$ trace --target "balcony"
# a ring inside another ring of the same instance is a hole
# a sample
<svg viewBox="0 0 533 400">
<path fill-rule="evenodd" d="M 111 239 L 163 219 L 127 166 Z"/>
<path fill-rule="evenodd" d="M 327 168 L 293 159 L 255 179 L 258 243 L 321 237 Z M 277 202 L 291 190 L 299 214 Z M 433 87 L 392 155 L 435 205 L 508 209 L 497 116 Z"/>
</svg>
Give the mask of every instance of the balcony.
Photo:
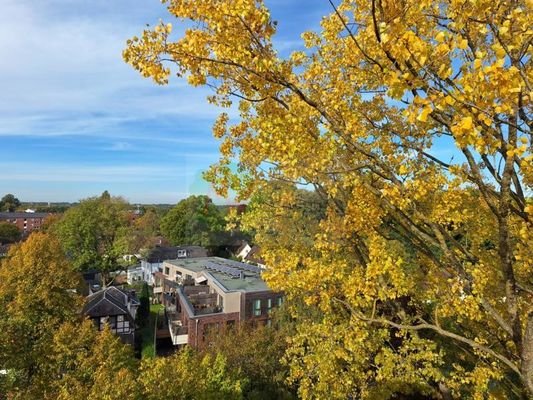
<svg viewBox="0 0 533 400">
<path fill-rule="evenodd" d="M 218 304 L 218 295 L 215 293 L 209 293 L 209 289 L 205 286 L 191 286 L 187 287 L 184 287 L 184 293 L 188 302 L 189 302 L 192 308 L 194 315 L 202 315 L 222 312 L 222 308 Z"/>
<path fill-rule="evenodd" d="M 183 327 L 181 321 L 177 320 L 178 321 L 169 321 L 169 329 L 173 344 L 176 345 L 182 345 L 188 343 L 188 327 Z"/>
</svg>

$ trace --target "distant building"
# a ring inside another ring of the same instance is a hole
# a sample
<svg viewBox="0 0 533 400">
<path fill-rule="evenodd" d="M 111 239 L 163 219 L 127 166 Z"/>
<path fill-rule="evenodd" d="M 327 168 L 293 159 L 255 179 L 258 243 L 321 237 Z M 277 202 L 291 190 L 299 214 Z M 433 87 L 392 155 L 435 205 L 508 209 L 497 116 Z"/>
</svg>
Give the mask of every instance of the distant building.
<svg viewBox="0 0 533 400">
<path fill-rule="evenodd" d="M 111 331 L 120 337 L 123 342 L 129 344 L 134 344 L 135 327 L 135 318 L 137 310 L 140 304 L 134 292 L 130 292 L 111 286 L 96 292 L 88 296 L 84 307 L 82 313 L 92 321 L 98 330 L 103 330 L 106 324 L 110 327 Z"/>
<path fill-rule="evenodd" d="M 261 257 L 261 248 L 258 246 L 254 245 L 247 253 L 243 258 L 244 262 L 251 263 L 257 265 L 263 269 L 267 267 L 266 266 L 265 262 Z"/>
<path fill-rule="evenodd" d="M 85 296 L 95 293 L 101 289 L 101 272 L 95 269 L 92 269 L 82 272 L 82 276 L 86 286 L 83 293 Z"/>
<path fill-rule="evenodd" d="M 155 273 L 154 295 L 158 297 L 165 306 L 171 338 L 174 345 L 187 344 L 196 348 L 206 346 L 209 334 L 222 334 L 226 330 L 245 321 L 259 325 L 271 324 L 271 311 L 283 302 L 282 294 L 273 292 L 261 278 L 261 268 L 244 263 L 217 257 L 201 257 L 203 258 L 180 259 L 163 262 L 163 272 Z"/>
<path fill-rule="evenodd" d="M 200 246 L 157 246 L 152 249 L 144 259 L 142 259 L 140 264 L 128 269 L 127 274 L 127 280 L 129 284 L 140 281 L 148 283 L 150 285 L 154 285 L 154 273 L 162 270 L 163 261 L 185 258 L 206 257 L 208 254 L 208 250 Z"/>
<path fill-rule="evenodd" d="M 18 227 L 20 231 L 26 234 L 40 229 L 42 225 L 44 220 L 52 214 L 47 213 L 27 212 L 0 212 L 0 221 L 4 221 L 10 223 L 12 223 Z"/>
<path fill-rule="evenodd" d="M 245 258 L 252 249 L 252 248 L 248 242 L 244 241 L 242 241 L 242 245 L 235 251 L 235 256 L 241 260 Z"/>
<path fill-rule="evenodd" d="M 140 208 L 140 206 L 136 206 L 138 207 L 134 210 L 130 210 L 127 215 L 129 222 L 132 223 L 143 215 L 143 213 Z"/>
<path fill-rule="evenodd" d="M 233 255 L 238 258 L 245 262 L 257 265 L 263 269 L 266 267 L 265 262 L 260 255 L 261 251 L 260 247 L 256 245 L 252 246 L 245 240 L 239 240 L 240 246 L 234 250 Z"/>
<path fill-rule="evenodd" d="M 240 238 L 236 238 L 230 239 L 230 241 L 225 245 L 225 249 L 227 253 L 233 257 L 239 257 L 239 254 L 244 255 L 243 251 L 246 252 L 246 249 L 251 246 L 249 245 L 247 240 L 244 239 L 239 237 Z"/>
</svg>

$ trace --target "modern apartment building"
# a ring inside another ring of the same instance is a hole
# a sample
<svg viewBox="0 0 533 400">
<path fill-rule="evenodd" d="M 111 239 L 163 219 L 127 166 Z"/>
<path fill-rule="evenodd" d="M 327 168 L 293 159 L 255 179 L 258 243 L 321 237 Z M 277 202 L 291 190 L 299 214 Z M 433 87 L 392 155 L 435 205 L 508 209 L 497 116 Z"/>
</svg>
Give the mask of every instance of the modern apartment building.
<svg viewBox="0 0 533 400">
<path fill-rule="evenodd" d="M 226 330 L 245 321 L 254 324 L 269 325 L 272 310 L 283 303 L 282 294 L 271 291 L 261 277 L 261 269 L 255 266 L 217 257 L 196 258 L 172 260 L 163 262 L 163 272 L 155 272 L 155 282 L 154 293 L 165 306 L 171 337 L 174 345 L 189 345 L 196 348 L 205 346 L 210 335 L 222 334 Z"/>
</svg>

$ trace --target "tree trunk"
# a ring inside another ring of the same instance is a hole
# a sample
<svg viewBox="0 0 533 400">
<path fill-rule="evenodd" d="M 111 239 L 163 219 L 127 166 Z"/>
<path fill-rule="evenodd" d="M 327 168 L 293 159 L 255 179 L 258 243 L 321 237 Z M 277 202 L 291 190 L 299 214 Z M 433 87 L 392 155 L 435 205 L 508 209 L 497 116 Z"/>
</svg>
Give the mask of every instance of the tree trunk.
<svg viewBox="0 0 533 400">
<path fill-rule="evenodd" d="M 523 380 L 527 391 L 530 398 L 533 398 L 533 311 L 531 311 L 528 316 L 525 331 L 523 337 L 522 351 L 521 358 L 522 358 L 521 369 L 522 380 Z"/>
</svg>

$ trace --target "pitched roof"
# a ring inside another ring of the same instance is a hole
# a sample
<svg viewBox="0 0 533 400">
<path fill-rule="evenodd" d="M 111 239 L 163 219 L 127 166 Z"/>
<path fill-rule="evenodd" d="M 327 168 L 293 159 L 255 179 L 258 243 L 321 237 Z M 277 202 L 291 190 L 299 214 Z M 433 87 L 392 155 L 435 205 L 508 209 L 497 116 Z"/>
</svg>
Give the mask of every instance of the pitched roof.
<svg viewBox="0 0 533 400">
<path fill-rule="evenodd" d="M 243 258 L 247 261 L 259 264 L 265 264 L 265 261 L 261 258 L 260 253 L 261 253 L 261 249 L 259 246 L 255 245 L 251 248 L 250 252 Z"/>
<path fill-rule="evenodd" d="M 243 240 L 241 245 L 235 252 L 236 255 L 240 254 L 248 245 L 249 247 L 249 244 L 245 241 Z"/>
<path fill-rule="evenodd" d="M 236 239 L 234 239 L 229 242 L 226 246 L 227 250 L 233 253 L 233 254 L 237 254 L 239 249 L 247 243 L 246 241 L 240 238 Z"/>
<path fill-rule="evenodd" d="M 87 297 L 87 300 L 82 312 L 85 315 L 92 317 L 109 316 L 114 315 L 129 314 L 128 303 L 138 304 L 137 299 L 133 297 L 131 293 L 128 293 L 116 287 L 110 286 Z"/>
</svg>

